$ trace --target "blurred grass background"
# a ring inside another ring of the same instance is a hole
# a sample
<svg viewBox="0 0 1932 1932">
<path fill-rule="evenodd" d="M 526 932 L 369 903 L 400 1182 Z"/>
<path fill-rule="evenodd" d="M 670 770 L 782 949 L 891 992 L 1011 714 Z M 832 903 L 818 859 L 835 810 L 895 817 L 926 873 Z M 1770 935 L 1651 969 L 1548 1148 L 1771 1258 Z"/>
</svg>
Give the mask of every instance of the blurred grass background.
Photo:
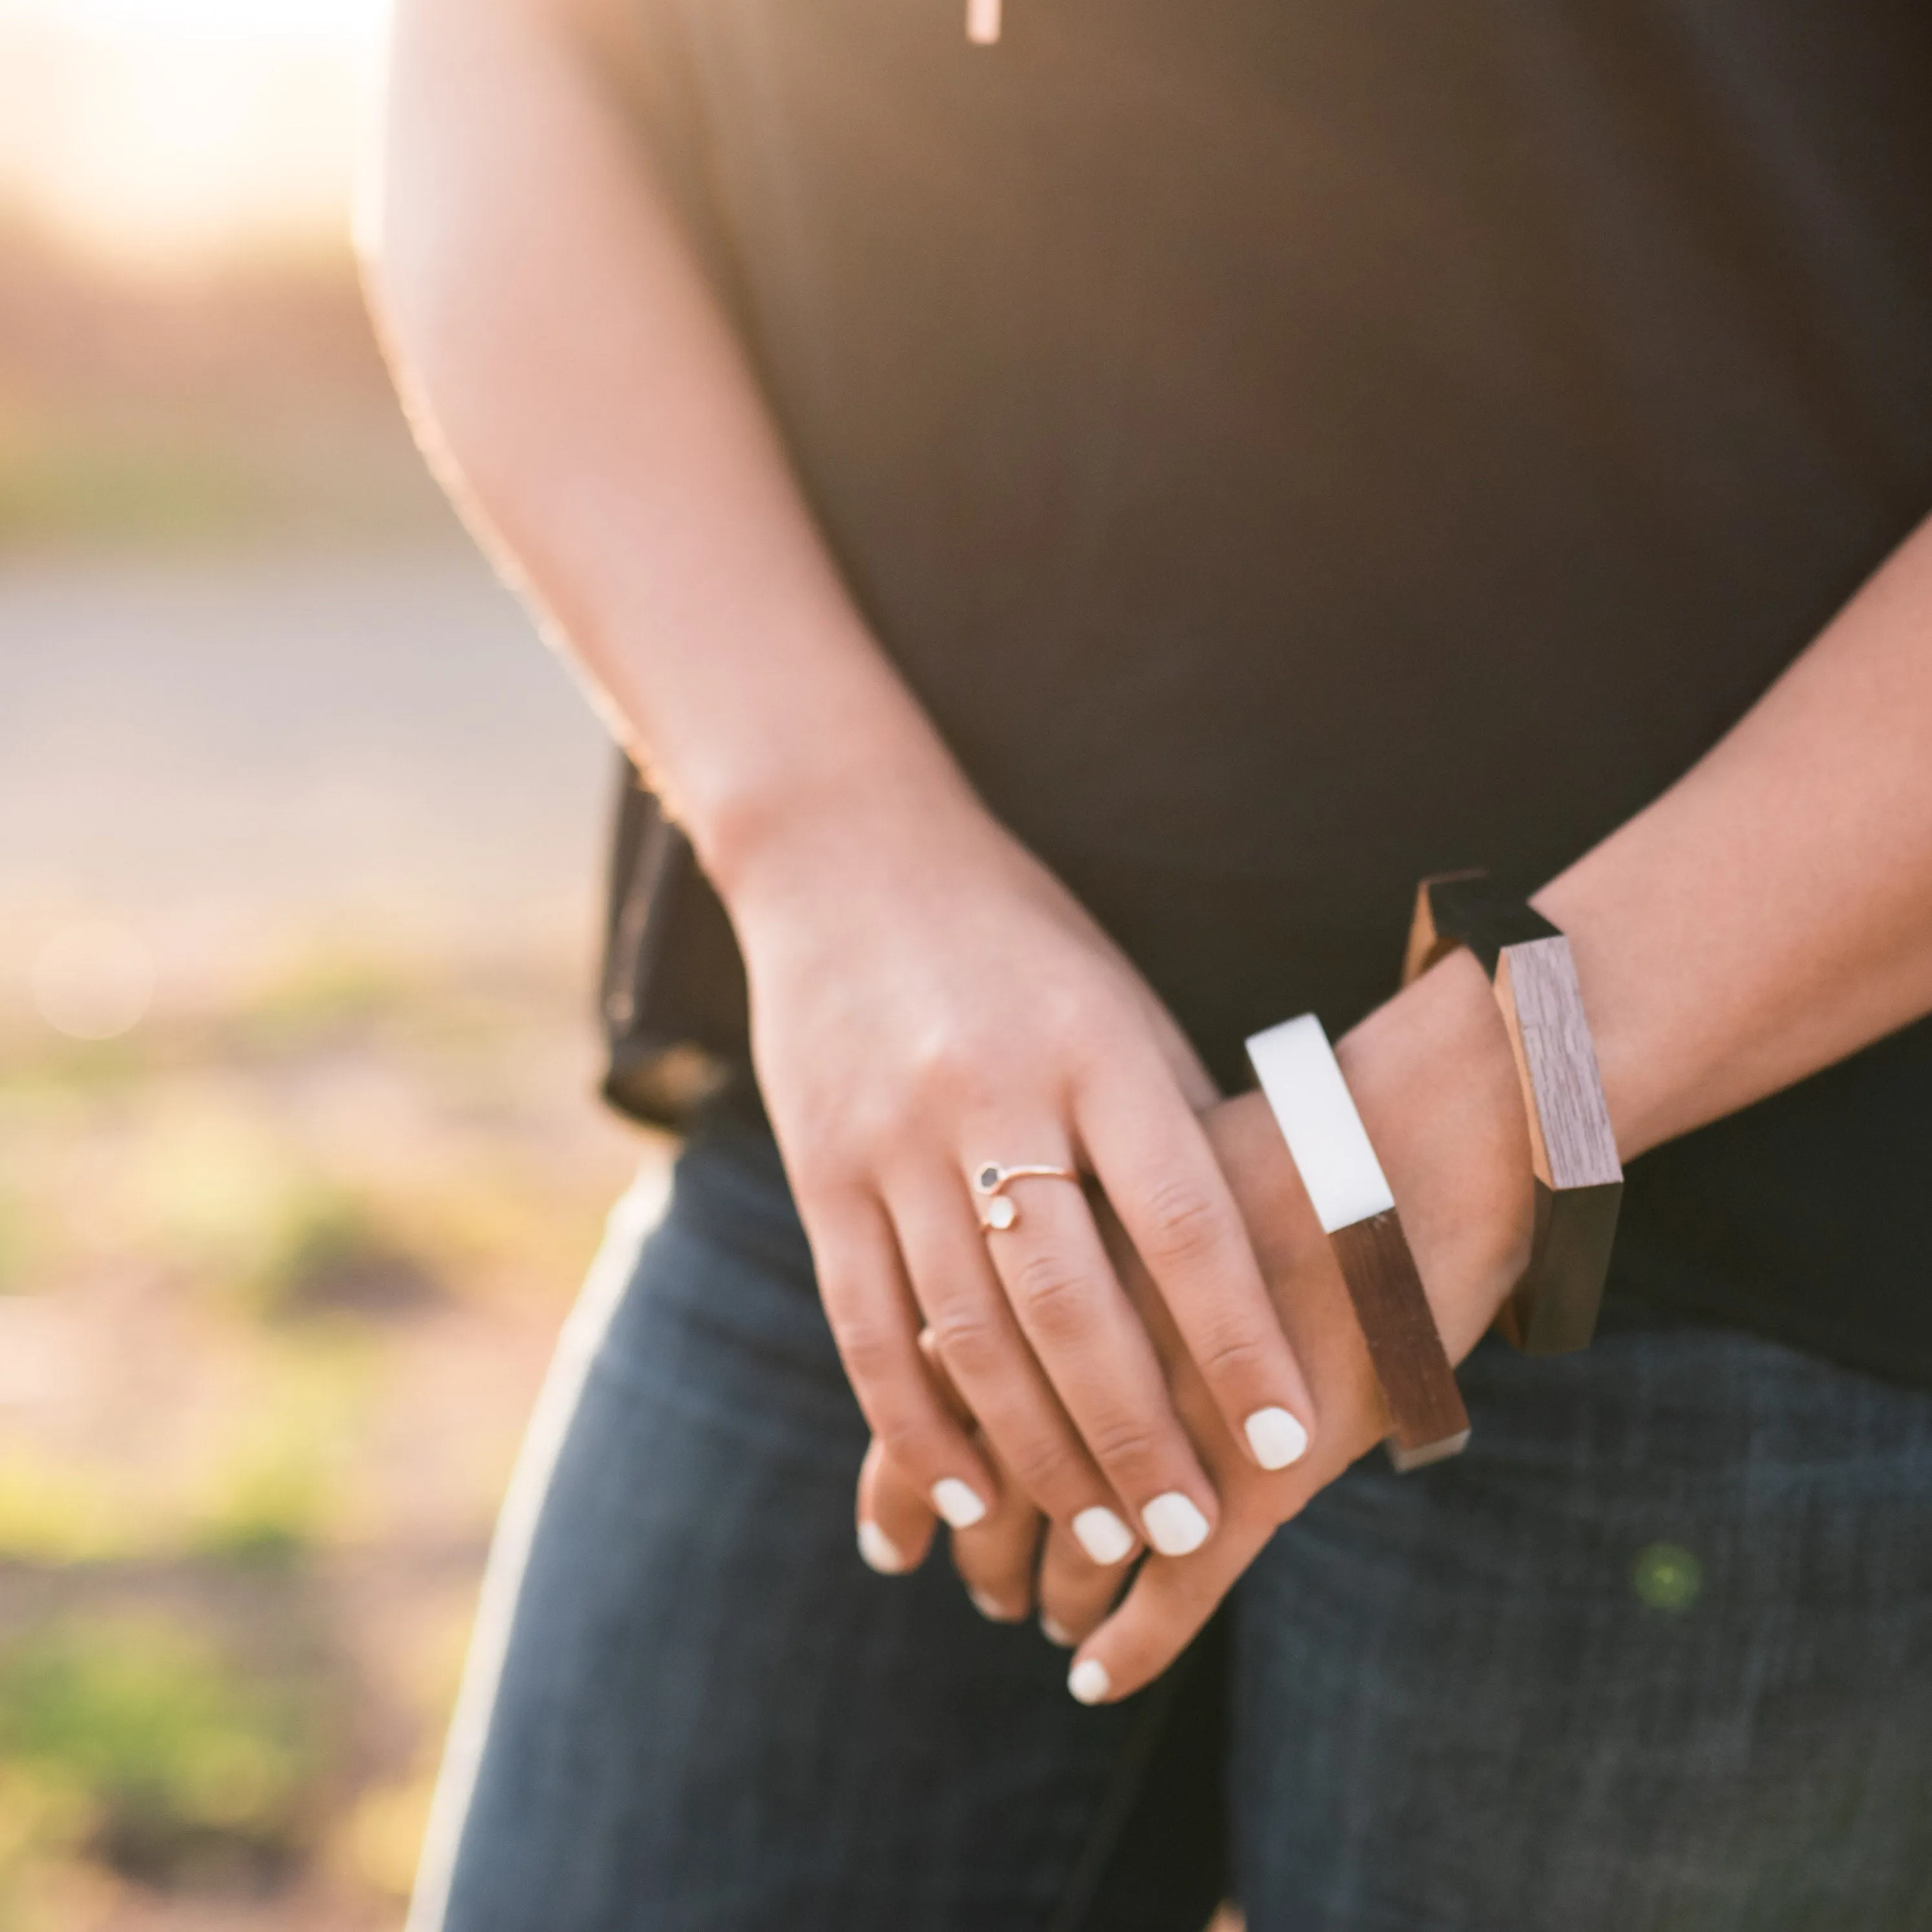
<svg viewBox="0 0 1932 1932">
<path fill-rule="evenodd" d="M 398 1923 L 495 1504 L 553 1338 L 612 1198 L 640 1161 L 661 1174 L 665 1151 L 605 1117 L 594 1103 L 590 973 L 609 764 L 596 724 L 460 535 L 408 442 L 363 314 L 345 239 L 350 62 L 364 58 L 378 7 L 74 0 L 69 32 L 44 0 L 0 0 L 0 1932 L 352 1932 Z M 213 48 L 236 86 L 344 110 L 264 117 L 260 98 L 170 94 L 168 60 L 202 86 Z M 279 164 L 262 128 L 314 143 L 280 220 L 260 188 Z M 136 68 L 147 86 L 122 176 L 102 172 L 127 112 L 94 96 Z M 246 107 L 252 132 L 223 149 L 208 128 Z M 176 202 L 148 190 L 186 155 Z"/>
</svg>

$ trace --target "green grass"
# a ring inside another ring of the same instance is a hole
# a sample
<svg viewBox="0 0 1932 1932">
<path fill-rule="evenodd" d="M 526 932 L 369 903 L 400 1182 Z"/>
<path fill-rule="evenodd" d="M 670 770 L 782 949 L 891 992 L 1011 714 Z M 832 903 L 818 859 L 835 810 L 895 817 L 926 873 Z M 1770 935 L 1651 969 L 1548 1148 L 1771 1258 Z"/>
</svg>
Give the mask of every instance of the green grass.
<svg viewBox="0 0 1932 1932">
<path fill-rule="evenodd" d="M 0 1657 L 0 1785 L 38 1821 L 25 1852 L 55 1858 L 83 1850 L 128 1876 L 158 1883 L 263 1889 L 275 1882 L 300 1857 L 326 1750 L 313 1705 L 289 1684 L 242 1674 L 205 1638 L 160 1618 L 120 1618 L 81 1622 L 20 1639 Z"/>
<path fill-rule="evenodd" d="M 311 1414 L 271 1419 L 238 1444 L 214 1473 L 188 1534 L 189 1545 L 199 1553 L 252 1567 L 290 1568 L 324 1538 L 337 1506 L 333 1452 L 341 1432 L 340 1418 Z"/>
<path fill-rule="evenodd" d="M 417 1258 L 382 1204 L 360 1189 L 317 1180 L 292 1190 L 279 1204 L 266 1232 L 265 1244 L 246 1282 L 250 1304 L 260 1316 L 280 1322 L 341 1313 L 367 1316 L 406 1312 L 434 1300 L 438 1291 L 434 1274 Z"/>
<path fill-rule="evenodd" d="M 0 1559 L 56 1565 L 118 1559 L 146 1553 L 152 1545 L 154 1527 L 124 1496 L 94 1474 L 64 1466 L 21 1444 L 10 1444 L 0 1464 Z"/>
<path fill-rule="evenodd" d="M 380 1350 L 351 1324 L 283 1337 L 259 1363 L 260 1393 L 253 1408 L 204 1478 L 177 1546 L 230 1562 L 274 1568 L 289 1566 L 341 1529 L 344 1517 L 344 1466 L 364 1420 L 380 1364 Z"/>
</svg>

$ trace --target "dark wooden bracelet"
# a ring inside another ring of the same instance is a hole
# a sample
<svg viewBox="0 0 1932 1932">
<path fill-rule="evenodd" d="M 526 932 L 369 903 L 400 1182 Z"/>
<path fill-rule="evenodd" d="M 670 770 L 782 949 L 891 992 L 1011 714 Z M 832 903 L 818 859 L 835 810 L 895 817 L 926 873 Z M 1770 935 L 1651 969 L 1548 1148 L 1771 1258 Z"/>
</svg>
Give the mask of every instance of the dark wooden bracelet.
<svg viewBox="0 0 1932 1932">
<path fill-rule="evenodd" d="M 1264 1030 L 1247 1041 L 1249 1055 L 1342 1275 L 1390 1419 L 1387 1450 L 1397 1471 L 1407 1472 L 1459 1453 L 1469 1440 L 1469 1420 L 1384 1176 L 1320 1022 L 1312 1013 Z"/>
<path fill-rule="evenodd" d="M 1480 871 L 1430 877 L 1420 882 L 1402 974 L 1406 985 L 1458 947 L 1467 947 L 1488 973 L 1513 1046 L 1530 1134 L 1536 1198 L 1531 1261 L 1496 1322 L 1498 1333 L 1526 1354 L 1565 1353 L 1587 1346 L 1594 1329 L 1612 1252 L 1624 1179 L 1568 940 L 1554 925 Z"/>
</svg>

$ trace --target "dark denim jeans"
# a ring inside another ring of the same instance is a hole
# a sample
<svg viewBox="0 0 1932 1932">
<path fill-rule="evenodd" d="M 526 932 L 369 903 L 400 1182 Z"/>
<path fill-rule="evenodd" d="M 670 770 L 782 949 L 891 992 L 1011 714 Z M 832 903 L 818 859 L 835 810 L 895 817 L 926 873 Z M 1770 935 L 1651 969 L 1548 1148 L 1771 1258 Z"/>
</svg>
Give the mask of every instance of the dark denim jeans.
<svg viewBox="0 0 1932 1932">
<path fill-rule="evenodd" d="M 866 1438 L 817 1304 L 808 1256 L 768 1139 L 721 1128 L 686 1154 L 668 1218 L 638 1252 L 642 1213 L 626 1207 L 566 1337 L 500 1530 L 411 1925 L 419 1932 L 1198 1932 L 1224 1889 L 1239 1895 L 1254 1932 L 1888 1932 L 1932 1928 L 1932 1401 L 1738 1334 L 1662 1322 L 1622 1301 L 1586 1354 L 1532 1362 L 1486 1343 L 1462 1371 L 1476 1434 L 1462 1459 L 1403 1478 L 1371 1456 L 1277 1535 L 1203 1640 L 1161 1684 L 1115 1708 L 1083 1710 L 1064 1691 L 1065 1656 L 1033 1630 L 983 1622 L 938 1555 L 912 1579 L 875 1577 L 854 1553 L 851 1490 Z"/>
</svg>

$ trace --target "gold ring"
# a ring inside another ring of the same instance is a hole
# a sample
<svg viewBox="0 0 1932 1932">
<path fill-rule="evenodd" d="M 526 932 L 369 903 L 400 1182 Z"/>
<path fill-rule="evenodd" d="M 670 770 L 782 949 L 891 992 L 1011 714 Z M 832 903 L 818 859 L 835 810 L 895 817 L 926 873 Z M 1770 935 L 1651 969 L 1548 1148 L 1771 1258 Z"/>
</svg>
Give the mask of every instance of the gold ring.
<svg viewBox="0 0 1932 1932">
<path fill-rule="evenodd" d="M 1004 1192 L 1011 1182 L 1022 1178 L 1052 1178 L 1079 1184 L 1081 1178 L 1076 1170 L 1064 1167 L 1039 1164 L 1007 1166 L 989 1162 L 976 1169 L 973 1182 L 976 1192 L 986 1199 L 982 1221 L 983 1230 L 1005 1232 L 1016 1225 L 1019 1216 L 1017 1204 Z"/>
</svg>

